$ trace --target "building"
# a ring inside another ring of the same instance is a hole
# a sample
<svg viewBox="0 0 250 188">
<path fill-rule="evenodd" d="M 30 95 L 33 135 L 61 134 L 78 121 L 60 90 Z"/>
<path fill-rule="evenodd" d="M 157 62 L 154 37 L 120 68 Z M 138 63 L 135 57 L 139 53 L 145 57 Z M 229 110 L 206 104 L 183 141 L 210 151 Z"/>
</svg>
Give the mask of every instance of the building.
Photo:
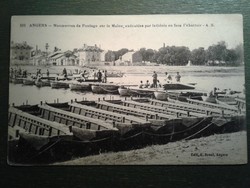
<svg viewBox="0 0 250 188">
<path fill-rule="evenodd" d="M 129 52 L 128 52 L 121 57 L 122 62 L 124 62 L 126 66 L 127 65 L 132 65 L 136 63 L 142 63 L 142 56 L 140 52 L 138 51 L 135 52 L 133 51 Z"/>
<path fill-rule="evenodd" d="M 107 50 L 109 51 L 103 51 L 101 54 L 101 58 L 100 58 L 102 62 L 111 62 L 115 61 L 115 53 L 113 51 Z"/>
<path fill-rule="evenodd" d="M 14 43 L 12 40 L 10 48 L 10 56 L 11 60 L 18 61 L 24 61 L 29 62 L 29 61 L 31 57 L 31 53 L 32 47 L 27 44 L 26 42 L 20 43 Z"/>
<path fill-rule="evenodd" d="M 53 53 L 48 56 L 48 57 L 50 64 L 55 65 L 64 66 L 77 65 L 77 56 L 73 54 L 73 52 L 68 50 L 68 51 L 63 52 L 59 51 Z"/>
<path fill-rule="evenodd" d="M 46 55 L 42 54 L 39 54 L 34 56 L 30 59 L 32 60 L 32 64 L 36 66 L 41 65 L 47 65 L 48 62 L 47 59 Z"/>
<path fill-rule="evenodd" d="M 80 66 L 89 65 L 94 62 L 100 62 L 101 60 L 101 53 L 104 51 L 100 49 L 102 48 L 97 47 L 97 45 L 91 46 L 87 46 L 89 45 L 84 44 L 83 48 L 78 49 L 78 54 L 79 64 Z"/>
</svg>

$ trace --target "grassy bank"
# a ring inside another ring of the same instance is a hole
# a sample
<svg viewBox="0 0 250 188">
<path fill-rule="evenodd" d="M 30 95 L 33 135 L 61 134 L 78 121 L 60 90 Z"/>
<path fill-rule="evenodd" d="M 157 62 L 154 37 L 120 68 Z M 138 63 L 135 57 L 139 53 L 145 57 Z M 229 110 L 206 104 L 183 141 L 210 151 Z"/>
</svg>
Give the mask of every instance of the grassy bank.
<svg viewBox="0 0 250 188">
<path fill-rule="evenodd" d="M 143 164 L 149 165 L 178 164 L 240 164 L 245 163 L 247 159 L 246 132 L 242 131 L 243 132 L 232 133 L 228 134 L 214 135 L 207 137 L 185 141 L 180 141 L 163 145 L 157 145 L 149 146 L 145 148 L 136 150 L 121 152 L 111 153 L 105 153 L 98 155 L 85 157 L 72 160 L 60 163 L 55 163 L 55 165 L 145 165 Z"/>
</svg>

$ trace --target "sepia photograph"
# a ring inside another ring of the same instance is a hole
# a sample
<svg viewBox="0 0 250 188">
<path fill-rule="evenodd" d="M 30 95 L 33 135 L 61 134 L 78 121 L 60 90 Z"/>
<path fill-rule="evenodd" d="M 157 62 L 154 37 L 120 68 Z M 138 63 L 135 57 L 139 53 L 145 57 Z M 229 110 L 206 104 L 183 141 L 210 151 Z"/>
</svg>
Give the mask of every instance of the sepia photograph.
<svg viewBox="0 0 250 188">
<path fill-rule="evenodd" d="M 155 15 L 65 16 L 12 16 L 11 23 L 9 82 L 8 139 L 8 164 L 13 165 L 177 165 L 208 165 L 247 164 L 247 150 L 245 76 L 243 40 L 243 17 L 239 14 L 190 14 L 188 15 Z"/>
</svg>

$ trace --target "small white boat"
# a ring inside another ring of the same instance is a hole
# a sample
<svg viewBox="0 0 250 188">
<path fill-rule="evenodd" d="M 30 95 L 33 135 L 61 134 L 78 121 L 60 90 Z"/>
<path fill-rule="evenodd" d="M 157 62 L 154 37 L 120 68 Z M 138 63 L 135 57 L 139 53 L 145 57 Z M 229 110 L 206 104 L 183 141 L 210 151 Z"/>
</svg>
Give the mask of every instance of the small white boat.
<svg viewBox="0 0 250 188">
<path fill-rule="evenodd" d="M 156 91 L 155 90 L 154 95 L 157 100 L 166 101 L 168 100 L 168 96 L 170 96 L 166 93 L 168 92 L 160 91 Z"/>
<path fill-rule="evenodd" d="M 121 87 L 123 88 L 119 87 L 118 90 L 118 91 L 121 97 L 122 96 L 131 96 L 131 93 L 129 89 L 127 88 Z"/>
</svg>

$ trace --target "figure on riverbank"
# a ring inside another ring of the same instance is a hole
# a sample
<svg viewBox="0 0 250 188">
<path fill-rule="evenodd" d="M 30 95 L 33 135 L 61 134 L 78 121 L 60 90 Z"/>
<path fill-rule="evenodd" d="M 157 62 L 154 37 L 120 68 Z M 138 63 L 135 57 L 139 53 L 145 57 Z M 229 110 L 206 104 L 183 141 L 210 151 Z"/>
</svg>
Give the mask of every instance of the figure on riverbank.
<svg viewBox="0 0 250 188">
<path fill-rule="evenodd" d="M 145 88 L 150 88 L 150 85 L 149 80 L 147 80 L 145 86 Z"/>
<path fill-rule="evenodd" d="M 107 70 L 104 71 L 104 75 L 103 82 L 106 83 L 107 83 Z"/>
<path fill-rule="evenodd" d="M 175 75 L 176 81 L 176 82 L 180 82 L 180 79 L 181 77 L 178 71 L 176 77 Z"/>
<path fill-rule="evenodd" d="M 67 78 L 67 72 L 66 68 L 64 68 L 62 73 L 65 78 Z"/>
<path fill-rule="evenodd" d="M 172 80 L 172 76 L 167 72 L 165 72 L 166 78 L 163 80 L 167 81 L 167 83 L 171 82 Z"/>
<path fill-rule="evenodd" d="M 153 88 L 157 88 L 157 73 L 154 71 L 152 78 L 153 76 L 153 82 L 152 86 Z"/>
<path fill-rule="evenodd" d="M 97 74 L 95 70 L 93 70 L 93 77 L 95 81 L 97 78 Z"/>
<path fill-rule="evenodd" d="M 49 77 L 49 73 L 50 75 L 48 68 L 46 73 L 47 77 Z"/>
<path fill-rule="evenodd" d="M 99 70 L 97 74 L 97 78 L 99 82 L 102 82 L 102 74 L 100 70 Z"/>
<path fill-rule="evenodd" d="M 143 85 L 143 81 L 140 81 L 140 83 L 139 88 L 143 88 L 144 84 Z"/>
<path fill-rule="evenodd" d="M 13 78 L 14 76 L 14 71 L 12 67 L 10 70 L 10 78 Z"/>
<path fill-rule="evenodd" d="M 27 78 L 27 70 L 23 70 L 22 75 L 23 78 Z"/>
</svg>

